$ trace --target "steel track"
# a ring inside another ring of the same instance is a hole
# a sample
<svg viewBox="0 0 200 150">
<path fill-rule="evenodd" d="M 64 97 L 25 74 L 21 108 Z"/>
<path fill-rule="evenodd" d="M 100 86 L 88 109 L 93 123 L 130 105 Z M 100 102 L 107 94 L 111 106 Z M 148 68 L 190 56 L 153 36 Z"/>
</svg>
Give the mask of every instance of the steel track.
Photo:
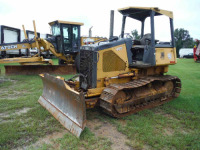
<svg viewBox="0 0 200 150">
<path fill-rule="evenodd" d="M 152 108 L 165 103 L 179 96 L 181 89 L 181 81 L 178 77 L 174 76 L 167 75 L 163 75 L 161 76 L 150 76 L 132 81 L 127 83 L 119 84 L 113 84 L 104 89 L 100 97 L 100 107 L 108 114 L 114 117 L 120 118 L 145 109 Z M 141 95 L 145 95 L 145 91 L 148 89 L 148 85 L 153 84 L 154 84 L 159 81 L 163 83 L 163 84 L 167 82 L 168 81 L 172 81 L 173 83 L 173 89 L 171 93 L 167 94 L 166 90 L 165 92 L 159 92 L 159 88 L 157 92 L 157 93 L 153 95 L 149 95 L 145 97 L 138 97 L 126 99 L 122 104 L 117 104 L 115 100 L 114 99 L 116 98 L 116 94 L 120 92 L 121 91 L 128 91 L 133 93 L 140 88 L 146 89 L 142 91 L 141 90 Z M 123 110 L 121 111 L 123 112 L 116 111 L 119 109 Z"/>
</svg>

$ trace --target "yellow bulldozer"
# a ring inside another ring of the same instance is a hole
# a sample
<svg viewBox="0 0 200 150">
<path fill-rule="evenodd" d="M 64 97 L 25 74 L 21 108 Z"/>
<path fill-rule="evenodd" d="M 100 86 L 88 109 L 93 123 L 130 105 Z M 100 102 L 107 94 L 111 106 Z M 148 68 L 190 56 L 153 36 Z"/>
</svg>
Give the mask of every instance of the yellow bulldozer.
<svg viewBox="0 0 200 150">
<path fill-rule="evenodd" d="M 43 93 L 38 102 L 51 113 L 65 128 L 78 137 L 79 137 L 86 125 L 86 108 L 93 108 L 96 106 L 100 107 L 104 112 L 113 117 L 123 117 L 145 109 L 154 107 L 165 103 L 179 96 L 181 89 L 181 82 L 178 77 L 164 74 L 168 72 L 168 67 L 177 63 L 176 58 L 176 52 L 174 40 L 173 13 L 170 11 L 162 10 L 158 8 L 144 7 L 128 7 L 117 10 L 123 15 L 122 24 L 122 28 L 120 37 L 111 37 L 108 42 L 102 42 L 97 44 L 82 46 L 80 49 L 80 63 L 79 61 L 80 69 L 79 74 L 68 80 L 58 76 L 57 77 L 47 74 L 42 74 L 40 75 L 43 81 Z M 155 25 L 154 17 L 161 15 L 167 16 L 169 18 L 170 26 L 171 41 L 163 43 L 155 39 Z M 136 40 L 132 39 L 124 33 L 125 29 L 126 18 L 129 18 L 137 20 L 141 22 L 141 40 Z M 149 17 L 150 19 L 150 34 L 144 34 L 144 29 L 145 19 Z"/>
</svg>

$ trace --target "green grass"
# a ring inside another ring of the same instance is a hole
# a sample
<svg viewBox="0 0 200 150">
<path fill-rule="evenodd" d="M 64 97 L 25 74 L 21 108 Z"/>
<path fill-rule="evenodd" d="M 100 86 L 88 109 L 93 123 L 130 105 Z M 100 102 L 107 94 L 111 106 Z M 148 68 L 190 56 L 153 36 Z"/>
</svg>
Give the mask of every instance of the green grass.
<svg viewBox="0 0 200 150">
<path fill-rule="evenodd" d="M 153 109 L 143 111 L 133 115 L 120 119 L 115 119 L 104 114 L 95 109 L 87 111 L 87 119 L 91 121 L 97 119 L 103 122 L 109 122 L 116 127 L 118 131 L 126 135 L 128 140 L 126 144 L 135 149 L 200 149 L 200 90 L 200 63 L 196 63 L 191 59 L 178 59 L 178 64 L 170 66 L 168 74 L 178 76 L 182 82 L 182 90 L 180 96 L 173 101 Z M 30 145 L 35 142 L 40 138 L 52 133 L 62 131 L 64 128 L 51 116 L 49 112 L 39 105 L 37 101 L 42 92 L 42 82 L 39 76 L 6 76 L 2 73 L 0 80 L 4 78 L 4 82 L 0 84 L 0 149 L 10 149 Z M 66 134 L 61 138 L 54 140 L 52 144 L 45 144 L 41 145 L 40 149 L 55 149 L 55 144 L 60 146 L 56 148 L 65 149 L 110 149 L 112 144 L 110 140 L 105 137 L 98 137 L 88 128 L 86 128 L 79 139 L 69 133 Z M 25 108 L 29 111 L 19 114 L 15 113 Z M 102 126 L 96 126 L 94 130 L 99 130 Z M 4 74 L 3 65 L 0 65 L 0 68 Z M 53 59 L 55 65 L 57 60 L 58 59 Z M 63 76 L 68 78 L 71 76 Z"/>
<path fill-rule="evenodd" d="M 153 149 L 200 149 L 200 94 L 200 69 L 200 64 L 194 63 L 193 59 L 178 59 L 178 65 L 170 66 L 168 74 L 177 76 L 181 79 L 182 83 L 182 90 L 180 95 L 177 99 L 159 107 L 150 110 L 146 110 L 131 116 L 126 117 L 125 119 L 127 123 L 125 126 L 118 125 L 118 129 L 123 133 L 128 136 L 129 139 L 131 139 L 128 144 L 134 148 L 143 148 L 147 146 Z M 134 141 L 138 143 L 137 145 L 134 145 Z"/>
<path fill-rule="evenodd" d="M 10 76 L 8 77 L 3 77 L 12 79 L 12 81 L 7 81 L 1 84 L 0 91 L 0 105 L 0 113 L 5 114 L 9 114 L 2 117 L 0 125 L 0 149 L 5 149 L 14 148 L 18 146 L 22 146 L 28 143 L 36 141 L 40 137 L 58 130 L 62 127 L 54 118 L 39 105 L 37 101 L 39 97 L 42 93 L 42 84 L 41 79 L 37 76 Z M 20 115 L 17 115 L 14 113 L 19 111 L 24 108 L 32 108 L 28 112 Z M 12 90 L 15 93 L 11 93 Z M 48 124 L 51 123 L 52 125 Z"/>
</svg>

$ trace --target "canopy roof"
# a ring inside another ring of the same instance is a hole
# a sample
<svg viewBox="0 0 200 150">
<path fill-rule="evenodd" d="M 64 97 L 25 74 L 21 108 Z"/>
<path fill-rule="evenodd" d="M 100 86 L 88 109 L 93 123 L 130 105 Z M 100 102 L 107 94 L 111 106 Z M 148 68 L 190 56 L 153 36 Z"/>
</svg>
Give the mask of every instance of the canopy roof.
<svg viewBox="0 0 200 150">
<path fill-rule="evenodd" d="M 124 15 L 140 21 L 146 20 L 144 19 L 150 16 L 150 13 L 152 10 L 155 11 L 155 16 L 162 15 L 168 16 L 168 17 L 173 19 L 173 12 L 159 9 L 160 8 L 154 7 L 127 7 L 119 9 L 118 10 L 119 12 Z"/>
<path fill-rule="evenodd" d="M 79 25 L 81 26 L 84 25 L 84 24 L 80 22 L 75 22 L 67 21 L 55 20 L 57 21 L 50 22 L 49 25 L 51 26 L 56 23 L 66 24 Z"/>
</svg>

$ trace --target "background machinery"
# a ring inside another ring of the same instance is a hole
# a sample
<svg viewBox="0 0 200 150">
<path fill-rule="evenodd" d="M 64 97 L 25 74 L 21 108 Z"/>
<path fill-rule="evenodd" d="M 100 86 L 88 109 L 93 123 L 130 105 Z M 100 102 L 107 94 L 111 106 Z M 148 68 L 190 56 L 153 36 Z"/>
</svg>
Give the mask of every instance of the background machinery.
<svg viewBox="0 0 200 150">
<path fill-rule="evenodd" d="M 82 46 L 80 50 L 80 73 L 73 78 L 66 80 L 61 77 L 55 77 L 48 74 L 40 74 L 43 81 L 43 93 L 38 102 L 44 107 L 66 128 L 75 135 L 79 137 L 86 125 L 86 108 L 91 108 L 98 106 L 107 114 L 114 117 L 123 117 L 142 110 L 160 105 L 169 101 L 179 96 L 181 89 L 181 82 L 178 77 L 169 75 L 164 75 L 168 70 L 168 66 L 176 64 L 176 51 L 174 41 L 173 14 L 172 12 L 157 8 L 143 7 L 127 7 L 118 10 L 123 15 L 122 24 L 122 28 L 120 38 L 116 37 L 111 37 L 109 42 L 102 42 L 98 44 Z M 163 42 L 159 43 L 155 38 L 155 32 L 154 17 L 164 15 L 169 19 L 170 25 L 171 42 Z M 128 37 L 124 34 L 126 19 L 127 17 L 137 20 L 141 22 L 141 40 L 134 40 Z M 146 17 L 150 17 L 150 33 L 144 35 L 144 24 Z"/>
<path fill-rule="evenodd" d="M 29 52 L 31 48 L 37 48 L 38 52 L 36 55 L 32 56 L 24 57 L 8 58 L 0 59 L 0 64 L 11 63 L 20 63 L 20 66 L 14 65 L 10 66 L 5 66 L 6 74 L 38 74 L 44 72 L 52 73 L 57 74 L 61 74 L 76 73 L 76 69 L 74 65 L 77 55 L 79 52 L 81 45 L 89 44 L 82 41 L 87 40 L 87 37 L 80 37 L 80 27 L 84 23 L 55 20 L 57 21 L 50 22 L 49 24 L 52 30 L 52 37 L 44 39 L 38 37 L 36 30 L 35 22 L 33 22 L 34 26 L 34 31 L 35 37 L 29 40 L 27 36 L 26 32 L 23 26 L 25 36 L 25 40 L 22 42 L 12 43 L 8 43 L 0 44 L 0 51 L 7 51 L 12 50 L 27 49 Z M 59 58 L 59 65 L 51 65 L 54 63 L 49 59 L 44 59 L 40 53 L 50 51 L 53 55 Z M 99 40 L 107 40 L 104 38 L 99 38 L 89 37 L 93 39 L 93 43 Z M 64 66 L 59 66 L 63 64 L 71 64 Z M 39 65 L 41 64 L 52 64 L 50 65 Z M 30 52 L 26 53 L 30 54 Z"/>
<path fill-rule="evenodd" d="M 52 31 L 52 37 L 44 39 L 38 37 L 36 30 L 35 22 L 33 22 L 35 35 L 34 39 L 28 39 L 26 32 L 23 25 L 23 27 L 25 36 L 25 40 L 23 42 L 13 43 L 9 43 L 1 44 L 0 47 L 0 51 L 6 51 L 18 49 L 25 49 L 29 50 L 31 48 L 36 48 L 38 49 L 38 53 L 36 55 L 32 56 L 24 57 L 8 58 L 0 59 L 0 63 L 19 63 L 22 65 L 18 66 L 17 65 L 11 66 L 5 66 L 6 72 L 6 73 L 11 74 L 9 73 L 17 74 L 15 73 L 24 74 L 38 74 L 42 72 L 48 72 L 57 74 L 76 73 L 76 69 L 73 65 L 67 66 L 52 65 L 52 60 L 48 59 L 44 59 L 41 55 L 41 52 L 45 51 L 49 51 L 55 56 L 59 58 L 59 64 L 64 64 L 64 62 L 69 63 L 73 62 L 80 48 L 80 26 L 84 24 L 83 23 L 63 21 L 58 21 L 58 20 L 49 23 L 51 27 Z M 41 64 L 51 64 L 51 65 L 39 65 Z"/>
</svg>

